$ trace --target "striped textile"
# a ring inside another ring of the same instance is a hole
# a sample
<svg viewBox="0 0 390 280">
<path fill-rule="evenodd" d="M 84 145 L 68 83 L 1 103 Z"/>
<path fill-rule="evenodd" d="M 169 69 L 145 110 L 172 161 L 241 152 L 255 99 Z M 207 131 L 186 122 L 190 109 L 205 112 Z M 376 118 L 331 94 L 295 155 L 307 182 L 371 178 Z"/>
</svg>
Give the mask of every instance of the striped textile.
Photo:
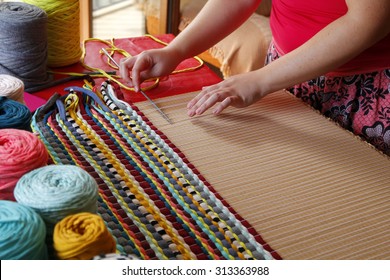
<svg viewBox="0 0 390 280">
<path fill-rule="evenodd" d="M 77 165 L 88 171 L 97 181 L 99 188 L 98 211 L 116 240 L 118 253 L 134 255 L 141 259 L 277 259 L 281 257 L 269 247 L 255 230 L 231 208 L 228 204 L 208 183 L 177 147 L 164 135 L 132 104 L 126 103 L 116 98 L 115 89 L 106 81 L 98 94 L 79 87 L 67 88 L 68 94 L 62 97 L 56 96 L 35 112 L 32 124 L 33 129 L 46 145 L 54 164 L 72 164 Z"/>
</svg>

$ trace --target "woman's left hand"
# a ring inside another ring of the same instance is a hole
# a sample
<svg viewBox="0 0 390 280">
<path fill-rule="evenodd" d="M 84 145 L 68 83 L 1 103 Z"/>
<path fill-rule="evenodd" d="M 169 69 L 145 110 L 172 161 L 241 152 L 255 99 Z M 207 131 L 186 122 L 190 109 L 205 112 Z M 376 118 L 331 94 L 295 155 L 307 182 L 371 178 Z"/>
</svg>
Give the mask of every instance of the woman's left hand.
<svg viewBox="0 0 390 280">
<path fill-rule="evenodd" d="M 187 106 L 188 112 L 188 116 L 192 117 L 196 115 L 201 115 L 207 110 L 216 105 L 213 111 L 213 114 L 217 115 L 230 106 L 238 108 L 246 107 L 256 102 L 264 96 L 261 92 L 260 80 L 256 72 L 248 72 L 250 73 L 241 74 L 231 77 L 217 84 L 205 87 L 201 91 L 198 95 L 189 102 Z"/>
</svg>

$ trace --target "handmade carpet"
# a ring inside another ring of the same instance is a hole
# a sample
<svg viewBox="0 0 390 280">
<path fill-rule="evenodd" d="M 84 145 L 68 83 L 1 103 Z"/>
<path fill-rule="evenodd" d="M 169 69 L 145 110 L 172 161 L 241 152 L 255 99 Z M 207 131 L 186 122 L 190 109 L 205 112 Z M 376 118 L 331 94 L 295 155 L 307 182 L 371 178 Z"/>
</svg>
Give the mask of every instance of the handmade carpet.
<svg viewBox="0 0 390 280">
<path fill-rule="evenodd" d="M 75 87 L 66 90 L 70 92 L 65 96 L 54 95 L 45 106 L 36 111 L 33 118 L 32 127 L 46 146 L 54 164 L 70 164 L 77 165 L 88 171 L 97 181 L 99 188 L 98 213 L 103 219 L 116 241 L 118 253 L 134 255 L 141 259 L 277 259 L 281 257 L 261 237 L 256 230 L 229 205 L 187 159 L 185 155 L 155 126 L 146 117 L 137 107 L 119 100 L 110 84 L 104 83 L 98 95 L 86 89 Z"/>
<path fill-rule="evenodd" d="M 191 118 L 187 116 L 185 106 L 197 92 L 154 100 L 172 121 L 173 125 L 168 124 L 147 101 L 136 105 L 164 135 L 185 153 L 186 157 L 229 204 L 256 229 L 273 249 L 277 251 L 283 259 L 390 259 L 390 158 L 380 153 L 366 143 L 316 112 L 306 105 L 286 92 L 282 91 L 269 95 L 259 102 L 245 109 L 229 108 L 217 117 L 208 112 L 202 116 Z"/>
</svg>

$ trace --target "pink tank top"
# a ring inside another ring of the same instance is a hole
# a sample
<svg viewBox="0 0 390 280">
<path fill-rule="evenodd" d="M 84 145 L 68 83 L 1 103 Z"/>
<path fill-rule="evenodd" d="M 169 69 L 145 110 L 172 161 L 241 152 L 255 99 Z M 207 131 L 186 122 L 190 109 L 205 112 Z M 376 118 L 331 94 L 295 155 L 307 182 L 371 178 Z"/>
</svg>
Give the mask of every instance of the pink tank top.
<svg viewBox="0 0 390 280">
<path fill-rule="evenodd" d="M 331 22 L 344 15 L 347 11 L 347 6 L 344 0 L 273 0 L 270 22 L 275 45 L 278 51 L 282 55 L 288 53 L 304 43 Z M 390 68 L 390 34 L 386 37 L 350 61 L 328 75 L 346 75 L 356 73 L 362 73 Z M 337 50 L 329 50 L 330 55 Z"/>
</svg>

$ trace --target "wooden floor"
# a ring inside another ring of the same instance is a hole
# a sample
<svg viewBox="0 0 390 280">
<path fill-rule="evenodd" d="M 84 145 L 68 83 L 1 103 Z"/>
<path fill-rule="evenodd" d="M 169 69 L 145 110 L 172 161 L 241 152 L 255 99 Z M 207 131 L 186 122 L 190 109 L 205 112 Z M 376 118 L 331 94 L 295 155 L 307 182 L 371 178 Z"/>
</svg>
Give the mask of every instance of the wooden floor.
<svg viewBox="0 0 390 280">
<path fill-rule="evenodd" d="M 145 34 L 145 22 L 144 15 L 134 0 L 129 0 L 122 3 L 111 6 L 107 8 L 101 9 L 93 13 L 93 25 L 92 36 L 95 38 L 105 39 L 118 38 L 124 38 L 141 36 Z"/>
</svg>

